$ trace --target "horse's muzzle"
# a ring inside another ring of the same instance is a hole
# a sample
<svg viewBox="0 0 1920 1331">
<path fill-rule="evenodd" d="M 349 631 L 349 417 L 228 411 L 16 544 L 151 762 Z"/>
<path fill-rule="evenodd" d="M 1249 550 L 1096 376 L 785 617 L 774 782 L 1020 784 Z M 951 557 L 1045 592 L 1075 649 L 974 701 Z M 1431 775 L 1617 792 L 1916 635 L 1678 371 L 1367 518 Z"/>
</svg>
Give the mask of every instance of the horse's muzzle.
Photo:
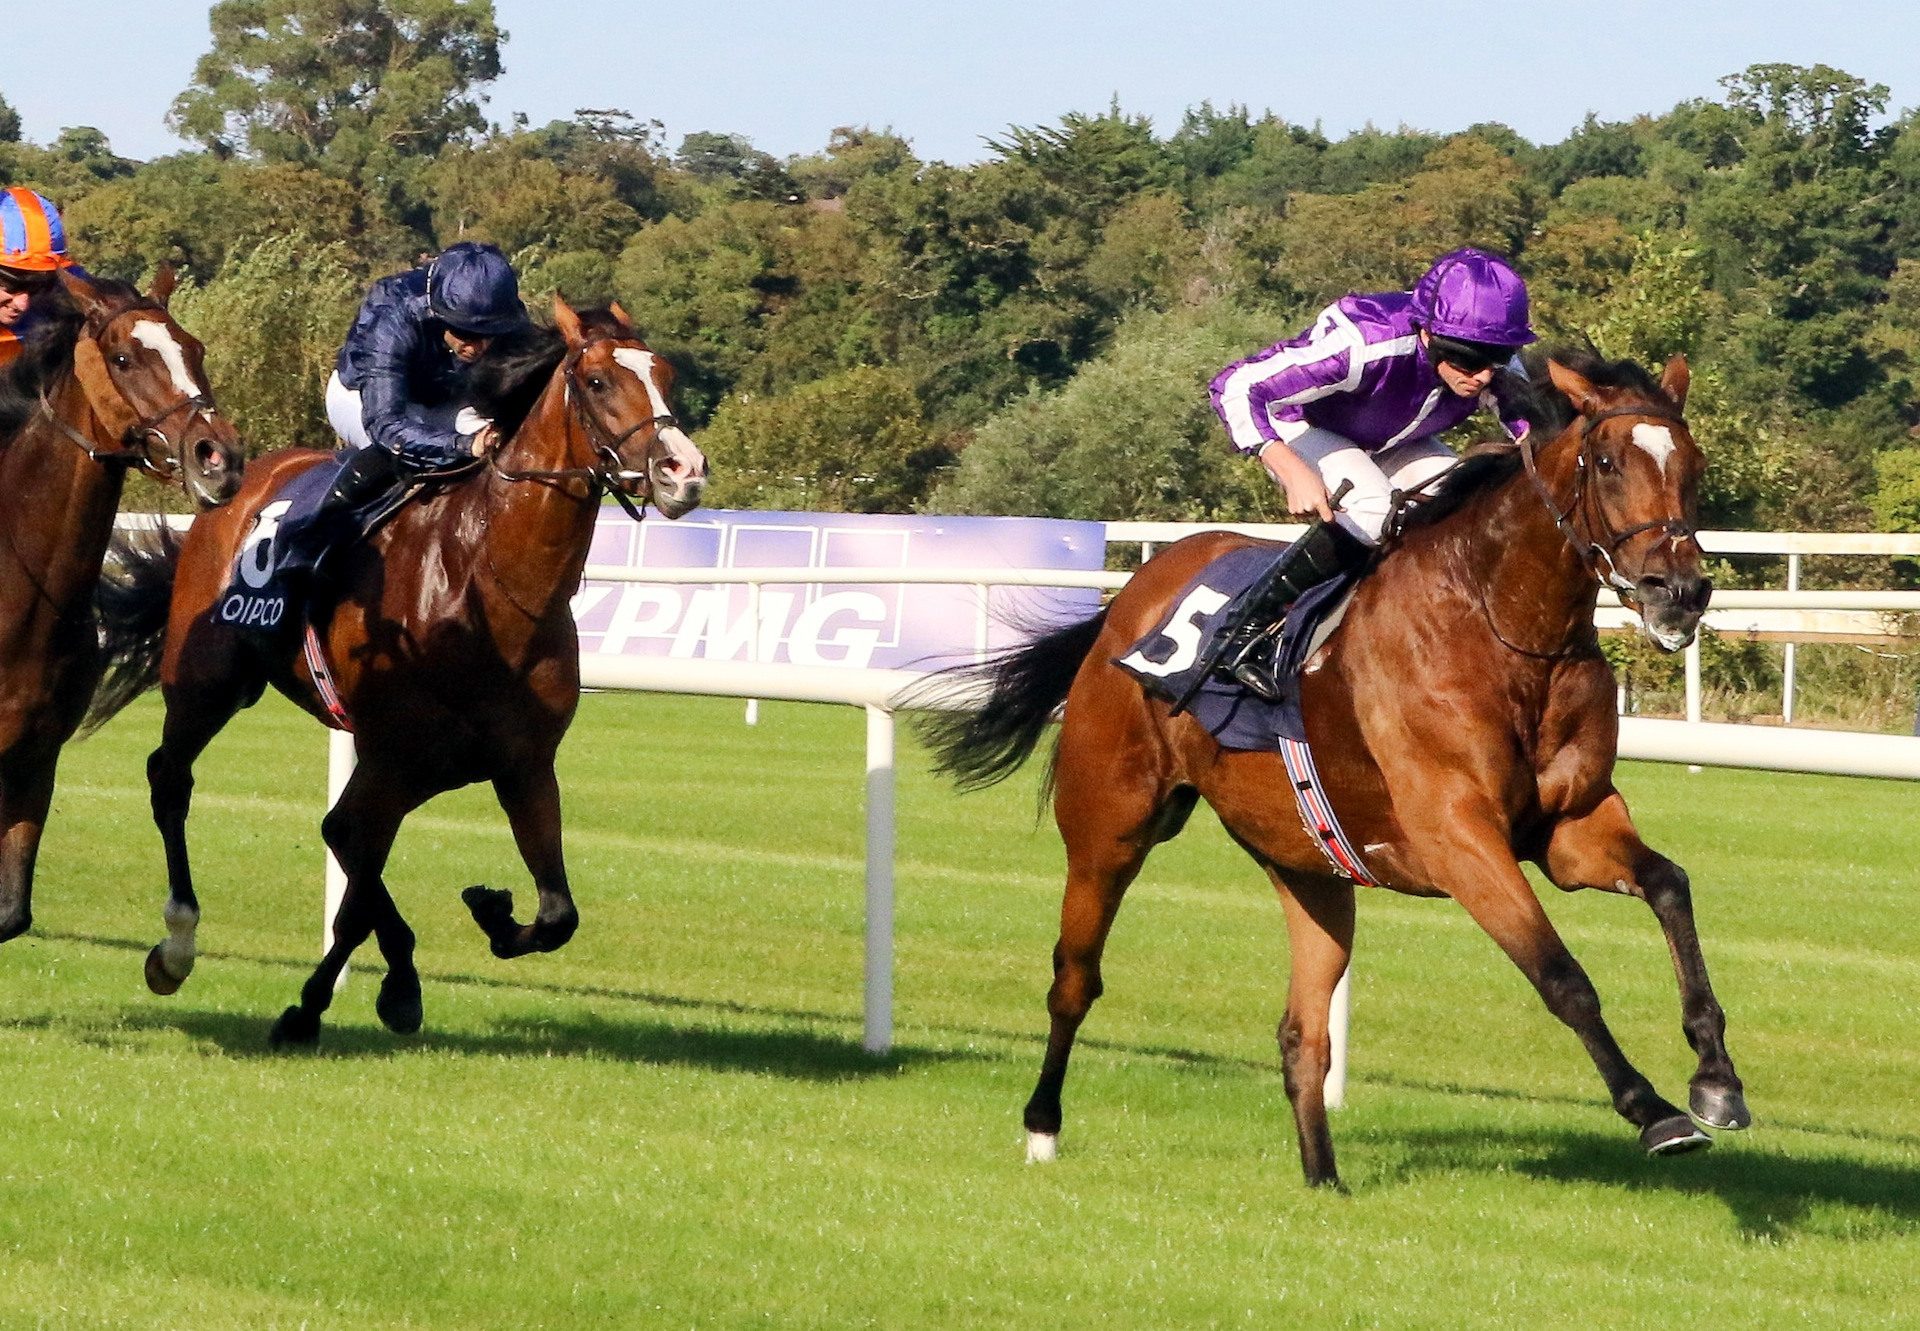
<svg viewBox="0 0 1920 1331">
<path fill-rule="evenodd" d="M 679 518 L 699 506 L 707 481 L 707 471 L 703 457 L 697 465 L 689 465 L 679 457 L 669 456 L 655 462 L 650 469 L 651 501 L 656 510 L 669 519 Z"/>
<path fill-rule="evenodd" d="M 1664 575 L 1642 577 L 1635 585 L 1635 596 L 1639 602 L 1643 627 L 1651 640 L 1665 652 L 1674 652 L 1687 647 L 1693 640 L 1710 601 L 1713 588 L 1712 580 L 1697 573 L 1675 571 Z"/>
</svg>

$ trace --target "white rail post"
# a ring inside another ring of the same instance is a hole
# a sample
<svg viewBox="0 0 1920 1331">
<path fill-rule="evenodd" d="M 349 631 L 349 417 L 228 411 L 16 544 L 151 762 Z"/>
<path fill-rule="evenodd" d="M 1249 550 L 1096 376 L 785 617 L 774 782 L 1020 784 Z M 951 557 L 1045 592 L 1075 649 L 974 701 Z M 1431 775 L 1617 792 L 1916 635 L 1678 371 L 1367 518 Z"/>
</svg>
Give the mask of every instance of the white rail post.
<svg viewBox="0 0 1920 1331">
<path fill-rule="evenodd" d="M 1701 638 L 1705 631 L 1704 625 L 1697 632 L 1685 651 L 1685 691 L 1686 719 L 1694 724 L 1702 720 L 1701 692 Z"/>
<path fill-rule="evenodd" d="M 760 624 L 761 602 L 761 582 L 748 582 L 748 613 L 749 619 L 748 660 L 756 665 L 762 662 Z M 744 722 L 748 725 L 757 725 L 759 700 L 751 697 L 745 704 Z"/>
<path fill-rule="evenodd" d="M 894 881 L 895 727 L 892 712 L 868 705 L 866 767 L 866 856 L 865 1005 L 863 1047 L 870 1053 L 885 1053 L 891 1048 L 892 1034 Z"/>
<path fill-rule="evenodd" d="M 328 796 L 327 803 L 329 812 L 340 797 L 357 763 L 354 735 L 348 731 L 334 730 L 329 732 Z M 329 849 L 326 853 L 325 894 L 322 939 L 322 953 L 330 950 L 334 940 L 333 926 L 346 889 L 346 874 Z M 335 983 L 336 992 L 344 988 L 347 978 L 347 968 L 343 965 Z"/>
<path fill-rule="evenodd" d="M 1330 1064 L 1324 1087 L 1324 1104 L 1329 1108 L 1343 1107 L 1347 1074 L 1350 1016 L 1350 991 L 1351 971 L 1350 966 L 1338 982 L 1332 997 L 1329 1019 L 1330 1037 Z"/>
<path fill-rule="evenodd" d="M 1794 717 L 1796 659 L 1796 643 L 1790 641 L 1785 644 L 1783 674 L 1783 724 L 1792 725 Z M 1791 592 L 1799 589 L 1800 557 L 1797 553 L 1788 554 L 1787 575 L 1787 590 Z"/>
</svg>

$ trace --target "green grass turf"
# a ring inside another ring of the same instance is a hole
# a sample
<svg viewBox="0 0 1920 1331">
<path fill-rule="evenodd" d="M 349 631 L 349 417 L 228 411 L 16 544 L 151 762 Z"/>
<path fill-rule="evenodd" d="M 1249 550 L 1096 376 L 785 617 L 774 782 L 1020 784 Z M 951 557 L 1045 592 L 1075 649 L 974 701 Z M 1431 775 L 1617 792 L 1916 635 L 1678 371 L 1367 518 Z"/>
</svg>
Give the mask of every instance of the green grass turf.
<svg viewBox="0 0 1920 1331">
<path fill-rule="evenodd" d="M 953 796 L 907 751 L 900 786 L 897 1051 L 879 1060 L 860 1052 L 863 719 L 855 710 L 770 704 L 750 729 L 735 702 L 590 696 L 562 756 L 571 866 L 584 925 L 563 952 L 504 964 L 491 958 L 456 897 L 469 881 L 527 889 L 503 820 L 484 790 L 430 804 L 404 829 L 389 881 L 419 935 L 428 1026 L 417 1038 L 391 1036 L 372 1015 L 376 958 L 367 950 L 313 1054 L 270 1055 L 265 1032 L 312 966 L 318 941 L 322 733 L 275 699 L 239 719 L 203 762 L 192 832 L 205 915 L 199 970 L 173 999 L 145 993 L 140 960 L 161 932 L 162 864 L 140 773 L 160 712 L 147 700 L 68 756 L 42 856 L 34 934 L 0 949 L 0 1327 L 1187 1326 L 1914 1325 L 1920 1300 L 1920 859 L 1912 848 L 1920 790 L 1896 784 L 1632 766 L 1621 777 L 1647 836 L 1693 872 L 1701 930 L 1759 1126 L 1703 1155 L 1650 1162 L 1610 1109 L 1580 1048 L 1456 906 L 1371 892 L 1361 900 L 1350 1105 L 1333 1119 L 1348 1196 L 1303 1188 L 1273 1044 L 1287 968 L 1282 917 L 1259 875 L 1205 813 L 1151 860 L 1121 915 L 1068 1087 L 1061 1161 L 1024 1166 L 1019 1112 L 1037 1069 L 1063 856 L 1050 822 L 1031 819 L 1037 770 L 981 796 Z M 1645 907 L 1618 898 L 1550 893 L 1547 906 L 1597 983 L 1621 1042 L 1670 1098 L 1691 1071 L 1665 948 Z"/>
</svg>

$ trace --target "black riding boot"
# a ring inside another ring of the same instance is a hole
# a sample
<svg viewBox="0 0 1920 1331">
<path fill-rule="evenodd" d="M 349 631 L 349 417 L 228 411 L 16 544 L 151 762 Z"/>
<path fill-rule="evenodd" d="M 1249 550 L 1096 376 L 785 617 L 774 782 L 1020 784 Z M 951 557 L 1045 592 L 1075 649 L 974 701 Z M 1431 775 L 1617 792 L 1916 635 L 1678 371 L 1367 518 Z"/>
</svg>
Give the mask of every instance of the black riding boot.
<svg viewBox="0 0 1920 1331">
<path fill-rule="evenodd" d="M 398 454 L 378 444 L 357 448 L 337 476 L 316 515 L 317 519 L 324 521 L 353 512 L 392 490 L 405 485 L 409 474 Z"/>
<path fill-rule="evenodd" d="M 1372 555 L 1373 548 L 1335 523 L 1317 522 L 1278 556 L 1274 572 L 1251 585 L 1228 611 L 1228 622 L 1235 626 L 1218 662 L 1218 669 L 1269 702 L 1280 698 L 1281 690 L 1275 675 L 1282 617 L 1287 609 L 1311 588 L 1344 573 L 1361 568 Z"/>
</svg>

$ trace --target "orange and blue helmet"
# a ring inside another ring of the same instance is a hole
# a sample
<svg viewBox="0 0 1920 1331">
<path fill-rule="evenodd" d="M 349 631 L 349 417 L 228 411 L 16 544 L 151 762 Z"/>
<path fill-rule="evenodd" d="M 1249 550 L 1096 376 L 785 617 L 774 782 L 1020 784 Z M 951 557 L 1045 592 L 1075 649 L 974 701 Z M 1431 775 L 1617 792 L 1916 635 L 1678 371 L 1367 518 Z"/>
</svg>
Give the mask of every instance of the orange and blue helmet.
<svg viewBox="0 0 1920 1331">
<path fill-rule="evenodd" d="M 66 231 L 57 208 L 43 196 L 25 187 L 0 188 L 0 268 L 32 273 L 48 273 L 71 266 L 74 261 L 68 256 Z"/>
</svg>

